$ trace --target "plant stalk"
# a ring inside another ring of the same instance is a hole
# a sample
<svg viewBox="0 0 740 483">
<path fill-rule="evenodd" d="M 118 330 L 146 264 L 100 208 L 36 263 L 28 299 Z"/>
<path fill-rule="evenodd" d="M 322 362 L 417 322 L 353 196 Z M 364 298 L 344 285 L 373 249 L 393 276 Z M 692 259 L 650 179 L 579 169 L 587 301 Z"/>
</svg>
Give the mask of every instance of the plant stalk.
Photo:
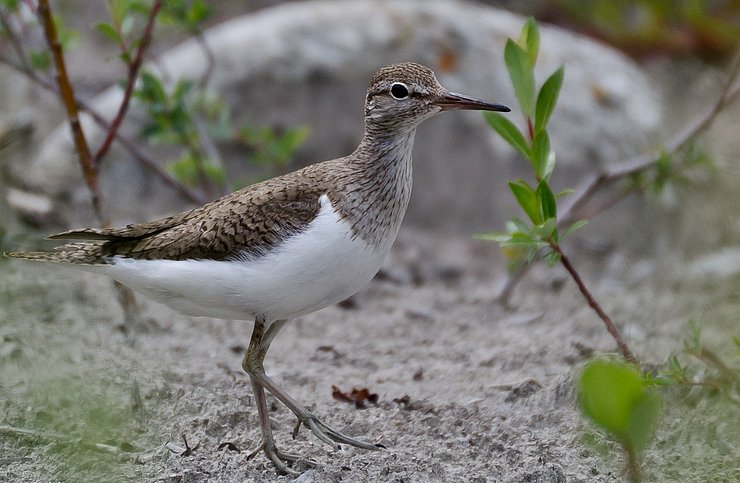
<svg viewBox="0 0 740 483">
<path fill-rule="evenodd" d="M 608 331 L 616 342 L 624 358 L 631 363 L 637 363 L 637 359 L 621 336 L 618 330 L 610 318 L 593 296 L 586 286 L 577 270 L 575 268 L 568 257 L 564 254 L 560 246 L 553 241 L 550 241 L 550 246 L 559 256 L 561 262 L 573 279 L 590 307 L 594 310 L 604 323 Z"/>
</svg>

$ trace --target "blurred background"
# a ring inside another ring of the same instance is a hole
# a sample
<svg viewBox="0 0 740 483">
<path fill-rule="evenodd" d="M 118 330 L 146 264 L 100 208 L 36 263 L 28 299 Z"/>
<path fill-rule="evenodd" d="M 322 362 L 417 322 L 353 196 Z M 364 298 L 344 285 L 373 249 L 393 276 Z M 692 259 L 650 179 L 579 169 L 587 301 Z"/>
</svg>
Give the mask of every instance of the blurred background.
<svg viewBox="0 0 740 483">
<path fill-rule="evenodd" d="M 108 217 L 116 224 L 138 222 L 192 206 L 247 184 L 317 161 L 349 154 L 361 137 L 364 87 L 378 66 L 407 59 L 429 64 L 449 89 L 516 106 L 501 54 L 506 36 L 516 36 L 523 20 L 507 12 L 535 16 L 544 28 L 539 83 L 560 64 L 566 65 L 566 80 L 552 126 L 559 167 L 553 182 L 557 188 L 574 187 L 586 176 L 642 153 L 657 152 L 718 97 L 740 37 L 740 8 L 737 1 L 591 1 L 562 0 L 501 2 L 241 2 L 171 2 L 171 15 L 159 20 L 146 60 L 155 80 L 142 88 L 121 131 L 151 163 L 148 167 L 116 142 L 102 164 L 101 189 Z M 47 232 L 96 222 L 56 97 L 10 66 L 19 62 L 7 34 L 0 45 L 0 132 L 2 151 L 2 234 L 15 246 L 29 227 Z M 505 183 L 526 173 L 522 161 L 474 114 L 453 112 L 421 127 L 415 150 L 415 191 L 407 220 L 410 226 L 463 235 L 500 228 L 516 211 Z M 583 248 L 600 255 L 616 246 L 635 249 L 650 257 L 674 244 L 695 252 L 735 241 L 740 232 L 736 209 L 738 106 L 734 104 L 695 146 L 710 157 L 717 169 L 696 169 L 687 176 L 688 186 L 667 186 L 657 197 L 638 189 L 595 220 Z M 121 45 L 96 26 L 122 5 L 135 6 L 126 27 L 132 40 L 143 28 L 145 16 L 135 10 L 137 2 L 58 2 L 52 2 L 63 27 L 68 68 L 79 98 L 87 100 L 105 119 L 114 118 L 127 68 L 121 60 Z M 169 93 L 169 102 L 194 122 L 193 132 L 177 135 L 177 125 L 156 125 L 144 107 L 158 87 Z M 8 24 L 48 78 L 41 36 L 27 10 Z M 90 123 L 88 137 L 92 146 L 100 145 L 105 131 Z"/>
</svg>

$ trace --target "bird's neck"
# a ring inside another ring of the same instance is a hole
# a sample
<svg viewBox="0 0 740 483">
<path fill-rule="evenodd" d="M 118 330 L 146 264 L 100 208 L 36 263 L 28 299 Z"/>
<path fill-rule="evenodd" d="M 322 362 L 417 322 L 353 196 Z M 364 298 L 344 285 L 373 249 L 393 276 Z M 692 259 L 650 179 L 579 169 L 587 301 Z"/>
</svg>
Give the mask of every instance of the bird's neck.
<svg viewBox="0 0 740 483">
<path fill-rule="evenodd" d="M 390 169 L 411 163 L 411 156 L 416 128 L 415 127 L 403 128 L 367 122 L 365 126 L 365 131 L 363 137 L 352 158 L 366 169 L 373 171 Z"/>
<path fill-rule="evenodd" d="M 410 199 L 412 184 L 412 153 L 415 129 L 398 132 L 379 132 L 368 128 L 359 146 L 349 158 L 350 162 L 357 170 L 357 176 L 347 184 L 347 196 L 352 200 L 349 215 L 356 233 L 367 242 L 382 249 L 388 249 L 396 236 Z"/>
</svg>

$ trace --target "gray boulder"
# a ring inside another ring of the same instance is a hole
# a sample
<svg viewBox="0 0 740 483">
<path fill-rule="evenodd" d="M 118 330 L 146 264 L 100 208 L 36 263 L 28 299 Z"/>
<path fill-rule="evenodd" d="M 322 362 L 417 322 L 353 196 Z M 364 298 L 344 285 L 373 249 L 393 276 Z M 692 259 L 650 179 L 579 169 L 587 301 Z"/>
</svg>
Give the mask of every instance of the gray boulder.
<svg viewBox="0 0 740 483">
<path fill-rule="evenodd" d="M 297 156 L 297 166 L 351 153 L 361 137 L 364 94 L 369 76 L 382 65 L 410 59 L 433 67 L 443 85 L 453 90 L 512 106 L 511 120 L 522 124 L 503 60 L 503 47 L 507 37 L 517 37 L 525 18 L 498 9 L 450 0 L 375 1 L 354 0 L 341 2 L 319 1 L 287 4 L 230 20 L 207 31 L 204 38 L 217 57 L 209 86 L 225 96 L 238 118 L 256 125 L 309 126 L 312 134 Z M 662 120 L 658 94 L 639 68 L 621 54 L 594 41 L 551 26 L 541 25 L 542 46 L 537 73 L 539 84 L 562 63 L 567 68 L 559 105 L 551 121 L 551 136 L 560 164 L 553 181 L 557 188 L 573 186 L 588 173 L 646 148 Z M 415 188 L 407 220 L 412 224 L 448 230 L 475 232 L 501 228 L 505 220 L 518 213 L 506 186 L 506 180 L 526 174 L 524 163 L 489 127 L 478 113 L 446 113 L 424 124 L 417 134 L 415 150 Z M 44 141 L 34 159 L 15 171 L 29 188 L 51 196 L 71 226 L 92 224 L 89 197 L 79 171 L 67 125 L 62 125 Z M 117 146 L 105 161 L 101 187 L 114 223 L 141 221 L 190 206 Z M 162 55 L 158 67 L 172 79 L 201 77 L 207 63 L 204 52 L 195 41 L 187 41 Z M 93 100 L 96 110 L 112 118 L 121 97 L 120 87 L 112 87 Z M 637 211 L 623 210 L 620 219 L 611 218 L 604 228 L 618 234 Z M 224 160 L 238 177 L 244 175 L 247 165 L 239 153 L 229 153 Z M 82 119 L 92 146 L 100 144 L 103 134 L 87 117 Z M 123 132 L 136 133 L 142 116 L 133 110 Z"/>
</svg>

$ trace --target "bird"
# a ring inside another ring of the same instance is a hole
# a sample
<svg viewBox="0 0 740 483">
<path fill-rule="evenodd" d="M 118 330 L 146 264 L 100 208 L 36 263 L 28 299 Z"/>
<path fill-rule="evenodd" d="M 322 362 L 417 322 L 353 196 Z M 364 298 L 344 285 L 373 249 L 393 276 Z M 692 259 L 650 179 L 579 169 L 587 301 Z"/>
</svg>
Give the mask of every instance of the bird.
<svg viewBox="0 0 740 483">
<path fill-rule="evenodd" d="M 273 436 L 266 397 L 268 391 L 298 418 L 293 433 L 294 438 L 302 425 L 321 441 L 339 450 L 342 444 L 375 451 L 385 446 L 356 439 L 333 429 L 277 385 L 265 372 L 264 359 L 275 337 L 288 321 L 344 300 L 361 290 L 378 272 L 395 239 L 410 200 L 412 184 L 412 150 L 417 125 L 439 113 L 452 110 L 511 111 L 508 107 L 449 91 L 439 83 L 432 69 L 418 63 L 404 62 L 381 67 L 370 79 L 364 107 L 364 134 L 357 148 L 348 156 L 312 164 L 298 170 L 251 185 L 193 209 L 153 221 L 116 228 L 85 228 L 62 232 L 47 238 L 68 241 L 49 252 L 6 252 L 9 257 L 62 264 L 106 276 L 186 315 L 242 320 L 255 320 L 250 340 L 241 366 L 249 377 L 258 414 L 262 440 L 250 457 L 263 452 L 281 474 L 298 474 L 290 467 L 299 461 L 317 463 L 277 447 Z"/>
</svg>

